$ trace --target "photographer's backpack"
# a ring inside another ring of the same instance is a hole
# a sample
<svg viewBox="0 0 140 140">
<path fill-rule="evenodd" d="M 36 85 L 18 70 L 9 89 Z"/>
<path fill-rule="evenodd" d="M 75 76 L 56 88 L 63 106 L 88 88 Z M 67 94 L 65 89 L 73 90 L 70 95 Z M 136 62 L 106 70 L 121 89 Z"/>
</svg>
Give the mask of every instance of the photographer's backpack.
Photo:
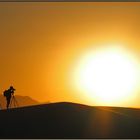
<svg viewBox="0 0 140 140">
<path fill-rule="evenodd" d="M 7 95 L 7 91 L 6 89 L 3 93 L 3 96 L 6 96 Z"/>
</svg>

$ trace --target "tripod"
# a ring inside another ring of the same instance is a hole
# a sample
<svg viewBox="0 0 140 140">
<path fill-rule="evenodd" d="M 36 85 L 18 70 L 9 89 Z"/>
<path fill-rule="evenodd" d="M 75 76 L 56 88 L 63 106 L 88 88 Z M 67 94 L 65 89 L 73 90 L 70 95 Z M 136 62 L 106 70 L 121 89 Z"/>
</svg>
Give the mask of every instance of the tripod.
<svg viewBox="0 0 140 140">
<path fill-rule="evenodd" d="M 14 95 L 13 95 L 11 99 L 9 107 L 12 107 L 12 102 L 14 107 L 18 107 L 19 105 Z"/>
</svg>

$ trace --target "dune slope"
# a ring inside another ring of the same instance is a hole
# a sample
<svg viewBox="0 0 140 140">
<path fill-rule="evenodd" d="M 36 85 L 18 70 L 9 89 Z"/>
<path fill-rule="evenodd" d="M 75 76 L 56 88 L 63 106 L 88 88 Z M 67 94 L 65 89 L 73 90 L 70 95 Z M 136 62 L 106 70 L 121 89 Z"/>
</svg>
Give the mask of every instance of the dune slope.
<svg viewBox="0 0 140 140">
<path fill-rule="evenodd" d="M 140 138 L 140 110 L 138 109 L 123 108 L 113 107 L 93 107 L 79 104 L 63 102 L 61 103 L 55 103 L 25 107 L 6 110 L 0 110 L 0 121 L 1 127 L 0 134 L 0 138 Z"/>
</svg>

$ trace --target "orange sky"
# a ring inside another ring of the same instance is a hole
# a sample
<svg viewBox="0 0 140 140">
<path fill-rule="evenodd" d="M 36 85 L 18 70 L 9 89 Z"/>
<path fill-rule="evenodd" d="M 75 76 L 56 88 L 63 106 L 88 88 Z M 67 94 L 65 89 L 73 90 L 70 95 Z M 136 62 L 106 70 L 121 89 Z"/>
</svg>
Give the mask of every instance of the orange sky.
<svg viewBox="0 0 140 140">
<path fill-rule="evenodd" d="M 74 68 L 72 67 L 79 55 L 80 55 L 90 47 L 100 43 L 125 43 L 131 51 L 136 55 L 139 55 L 140 51 L 140 40 L 139 42 L 140 34 L 140 3 L 117 3 L 99 2 L 101 3 L 94 2 L 90 3 L 70 2 L 72 3 L 56 2 L 43 3 L 36 2 L 29 3 L 23 2 L 17 3 L 15 2 L 11 3 L 5 2 L 7 3 L 0 3 L 0 79 L 0 92 L 7 88 L 12 84 L 16 89 L 16 94 L 29 96 L 39 101 L 70 101 L 88 104 L 88 101 L 85 100 L 71 89 L 69 85 L 69 79 L 70 71 Z M 125 105 L 127 106 L 140 106 L 140 96 L 138 95 L 136 99 Z"/>
</svg>

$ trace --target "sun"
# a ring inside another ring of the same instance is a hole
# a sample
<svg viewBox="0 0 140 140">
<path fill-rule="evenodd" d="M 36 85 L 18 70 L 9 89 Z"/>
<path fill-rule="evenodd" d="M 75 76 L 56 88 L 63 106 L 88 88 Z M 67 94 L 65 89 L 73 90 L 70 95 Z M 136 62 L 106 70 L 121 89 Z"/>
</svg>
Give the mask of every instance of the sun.
<svg viewBox="0 0 140 140">
<path fill-rule="evenodd" d="M 86 53 L 80 58 L 76 66 L 76 69 L 74 75 L 74 83 L 77 89 L 78 89 L 92 100 L 92 99 L 96 99 L 96 101 L 100 103 L 104 103 L 106 105 L 112 105 L 119 102 L 127 100 L 129 98 L 131 98 L 138 84 L 138 77 L 139 73 L 138 69 L 138 65 L 136 61 L 130 52 L 127 51 L 120 46 L 115 46 L 111 45 L 98 50 L 91 50 Z"/>
</svg>

